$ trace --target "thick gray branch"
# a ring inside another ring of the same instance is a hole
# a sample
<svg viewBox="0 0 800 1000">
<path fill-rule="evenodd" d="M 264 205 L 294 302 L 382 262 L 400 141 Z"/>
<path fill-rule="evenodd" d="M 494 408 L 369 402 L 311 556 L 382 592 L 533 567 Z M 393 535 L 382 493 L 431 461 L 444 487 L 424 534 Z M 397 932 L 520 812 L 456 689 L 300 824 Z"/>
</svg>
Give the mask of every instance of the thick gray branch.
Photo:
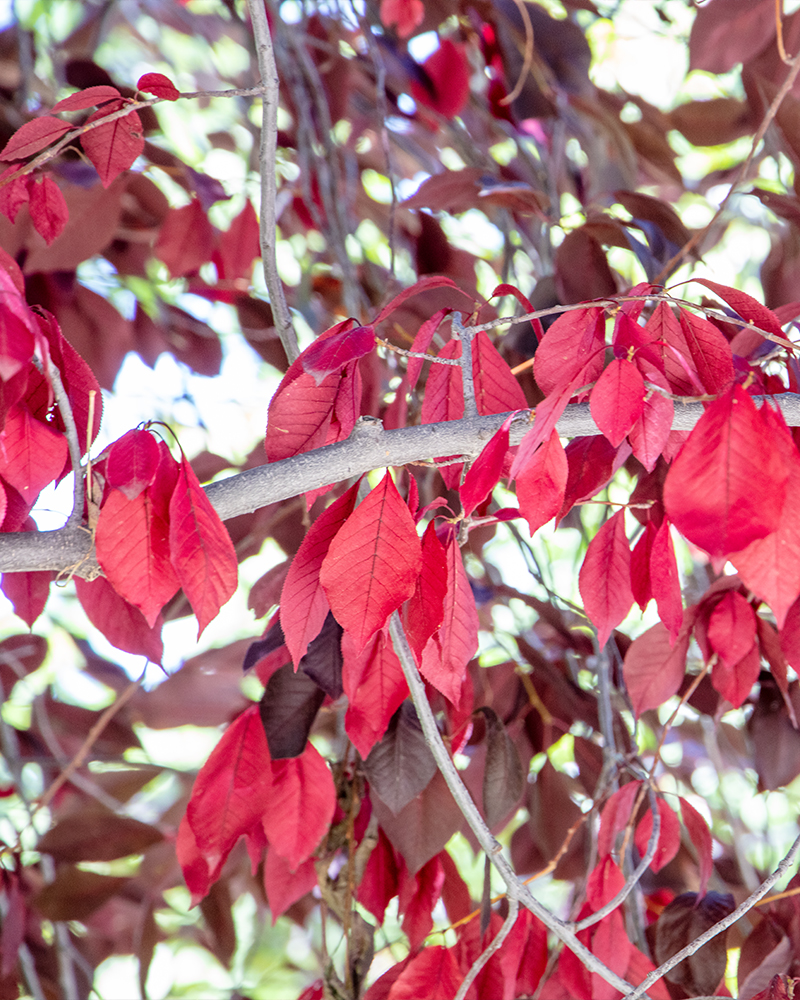
<svg viewBox="0 0 800 1000">
<path fill-rule="evenodd" d="M 256 510 L 267 505 L 386 466 L 428 461 L 441 456 L 477 455 L 510 414 L 504 413 L 386 431 L 375 420 L 361 421 L 346 441 L 243 472 L 207 486 L 206 491 L 222 520 Z M 0 572 L 40 570 L 68 571 L 91 554 L 90 536 L 83 528 L 72 527 L 54 531 L 0 534 Z M 568 437 L 597 434 L 598 430 L 590 414 L 588 404 L 574 404 L 566 409 L 557 426 L 560 435 Z M 676 402 L 673 429 L 691 430 L 703 414 L 703 404 L 695 401 Z M 788 426 L 800 426 L 800 396 L 786 393 L 772 399 L 781 409 Z M 510 428 L 510 443 L 518 445 L 529 425 L 523 414 Z M 92 558 L 77 570 L 80 575 L 97 573 L 97 563 Z"/>
</svg>

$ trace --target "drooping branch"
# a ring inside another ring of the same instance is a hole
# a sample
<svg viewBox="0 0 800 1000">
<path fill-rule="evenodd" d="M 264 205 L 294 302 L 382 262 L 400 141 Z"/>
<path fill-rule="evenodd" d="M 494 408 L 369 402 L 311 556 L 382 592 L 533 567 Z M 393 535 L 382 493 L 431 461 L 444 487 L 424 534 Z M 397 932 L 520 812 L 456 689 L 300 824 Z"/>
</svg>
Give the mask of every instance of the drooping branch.
<svg viewBox="0 0 800 1000">
<path fill-rule="evenodd" d="M 693 955 L 708 942 L 734 924 L 751 909 L 767 894 L 772 887 L 789 869 L 800 850 L 800 835 L 794 842 L 788 852 L 771 875 L 733 911 L 663 963 L 646 977 L 638 987 L 624 998 L 624 1000 L 641 1000 L 647 995 L 646 990 L 678 964 Z"/>
<path fill-rule="evenodd" d="M 616 989 L 628 995 L 634 987 L 606 966 L 576 937 L 572 927 L 557 917 L 533 896 L 528 887 L 522 883 L 502 853 L 502 848 L 489 829 L 464 784 L 442 740 L 420 675 L 398 613 L 391 615 L 389 629 L 393 645 L 399 659 L 428 745 L 439 769 L 458 806 L 483 850 L 497 870 L 506 885 L 507 895 L 510 901 L 516 900 L 528 909 L 563 943 L 574 953 L 589 971 L 597 974 Z M 647 993 L 641 992 L 637 996 L 646 997 Z"/>
<path fill-rule="evenodd" d="M 504 413 L 384 431 L 375 419 L 359 422 L 347 440 L 237 474 L 204 487 L 210 500 L 223 520 L 244 514 L 320 487 L 364 474 L 376 468 L 432 461 L 433 456 L 456 455 L 476 456 L 511 413 Z M 91 535 L 84 528 L 72 527 L 52 531 L 0 533 L 0 572 L 51 570 L 58 572 L 74 571 L 81 576 L 98 575 L 98 566 L 92 555 Z M 587 403 L 568 405 L 557 425 L 558 432 L 565 437 L 599 434 Z M 704 411 L 702 403 L 689 398 L 676 403 L 672 427 L 676 430 L 692 430 Z M 768 399 L 780 408 L 788 426 L 800 426 L 800 395 L 785 393 Z M 522 410 L 510 427 L 510 445 L 518 445 L 530 425 L 528 412 Z M 752 397 L 757 403 L 766 397 Z"/>
</svg>

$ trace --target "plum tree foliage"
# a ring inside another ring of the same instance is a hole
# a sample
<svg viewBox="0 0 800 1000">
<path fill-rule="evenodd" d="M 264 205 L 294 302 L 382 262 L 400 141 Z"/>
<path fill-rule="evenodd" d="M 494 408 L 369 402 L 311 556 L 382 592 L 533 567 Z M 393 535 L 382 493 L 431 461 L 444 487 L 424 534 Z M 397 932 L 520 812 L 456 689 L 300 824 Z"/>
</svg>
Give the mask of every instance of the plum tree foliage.
<svg viewBox="0 0 800 1000">
<path fill-rule="evenodd" d="M 797 334 L 800 311 L 800 13 L 772 0 L 330 0 L 18 1 L 0 35 L 0 565 L 7 607 L 0 644 L 0 997 L 77 1000 L 138 989 L 141 996 L 402 1000 L 792 997 L 800 977 L 800 884 L 794 874 L 800 761 L 800 477 Z M 257 438 L 208 401 L 253 391 L 264 395 Z M 685 61 L 685 77 L 657 91 L 647 57 L 657 43 Z M 68 489 L 71 512 L 54 528 L 46 509 Z M 189 976 L 164 970 L 183 949 L 193 957 Z M 144 416 L 125 387 L 153 389 Z"/>
</svg>

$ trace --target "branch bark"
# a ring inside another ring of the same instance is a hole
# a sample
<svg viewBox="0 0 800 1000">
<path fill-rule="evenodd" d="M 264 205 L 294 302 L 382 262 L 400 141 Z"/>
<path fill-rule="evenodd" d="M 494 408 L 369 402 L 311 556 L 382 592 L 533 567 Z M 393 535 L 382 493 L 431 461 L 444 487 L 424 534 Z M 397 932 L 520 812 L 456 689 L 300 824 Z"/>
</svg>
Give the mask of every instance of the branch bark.
<svg viewBox="0 0 800 1000">
<path fill-rule="evenodd" d="M 576 936 L 572 925 L 561 920 L 534 897 L 527 886 L 521 882 L 503 854 L 501 846 L 491 833 L 462 780 L 443 742 L 427 697 L 424 684 L 418 670 L 398 613 L 394 612 L 390 619 L 389 629 L 393 645 L 400 661 L 425 738 L 437 764 L 458 806 L 482 848 L 504 881 L 510 903 L 516 901 L 528 908 L 553 934 L 575 954 L 588 970 L 598 975 L 616 989 L 627 995 L 635 988 L 599 960 Z M 646 992 L 639 992 L 636 996 L 647 997 Z"/>
<path fill-rule="evenodd" d="M 276 214 L 277 184 L 275 172 L 277 145 L 277 115 L 279 99 L 279 83 L 270 31 L 263 0 L 248 0 L 248 6 L 255 42 L 257 59 L 262 82 L 262 120 L 260 142 L 259 164 L 261 180 L 260 241 L 263 269 L 275 325 L 290 364 L 299 356 L 298 344 L 277 266 L 276 255 Z"/>
<path fill-rule="evenodd" d="M 223 520 L 247 513 L 322 486 L 364 474 L 376 468 L 431 461 L 432 456 L 455 455 L 477 456 L 510 413 L 503 413 L 385 431 L 374 418 L 358 425 L 347 440 L 240 473 L 205 487 L 207 495 Z M 50 531 L 1 533 L 0 538 L 0 572 L 48 570 L 73 573 L 90 578 L 99 574 L 89 532 L 81 527 L 72 526 Z M 556 426 L 561 436 L 572 437 L 599 433 L 587 403 L 569 405 Z M 689 398 L 676 404 L 673 430 L 692 430 L 704 411 L 703 404 Z M 785 393 L 768 398 L 780 408 L 788 426 L 800 426 L 800 395 Z M 510 427 L 510 445 L 518 445 L 530 425 L 523 410 Z M 752 397 L 758 402 L 766 397 Z"/>
</svg>

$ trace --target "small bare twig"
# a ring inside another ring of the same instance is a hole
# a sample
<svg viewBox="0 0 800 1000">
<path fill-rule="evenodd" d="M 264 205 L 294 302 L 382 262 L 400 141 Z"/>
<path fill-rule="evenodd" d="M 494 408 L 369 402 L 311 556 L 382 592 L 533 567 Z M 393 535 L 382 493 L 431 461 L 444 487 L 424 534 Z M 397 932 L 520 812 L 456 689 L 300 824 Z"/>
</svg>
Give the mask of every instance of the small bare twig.
<svg viewBox="0 0 800 1000">
<path fill-rule="evenodd" d="M 259 165 L 261 180 L 260 237 L 263 269 L 276 328 L 290 364 L 299 356 L 297 339 L 277 268 L 276 249 L 276 210 L 277 184 L 275 166 L 277 147 L 277 116 L 279 100 L 279 82 L 270 32 L 263 0 L 247 0 L 255 42 L 258 65 L 261 76 L 262 116 Z"/>
<path fill-rule="evenodd" d="M 537 900 L 520 880 L 503 855 L 501 846 L 491 833 L 464 784 L 443 742 L 427 697 L 425 689 L 398 613 L 394 612 L 390 618 L 389 629 L 394 648 L 400 661 L 426 740 L 449 789 L 480 845 L 497 869 L 506 886 L 509 901 L 516 900 L 526 907 L 574 953 L 589 971 L 594 972 L 615 988 L 627 994 L 633 987 L 599 960 L 576 936 L 572 926 L 559 919 Z"/>
<path fill-rule="evenodd" d="M 84 498 L 84 488 L 83 471 L 81 465 L 81 451 L 79 439 L 70 401 L 58 371 L 51 361 L 45 365 L 34 357 L 33 364 L 50 382 L 64 424 L 70 458 L 74 476 L 73 507 L 66 524 L 72 526 L 80 524 L 83 516 Z"/>
<path fill-rule="evenodd" d="M 687 242 L 664 266 L 653 283 L 658 284 L 662 281 L 699 245 L 721 216 L 735 191 L 745 179 L 758 147 L 772 122 L 777 114 L 784 99 L 792 88 L 800 71 L 800 53 L 788 60 L 784 50 L 782 57 L 789 67 L 789 72 L 770 105 L 752 141 L 751 147 L 747 155 L 713 217 L 702 230 L 697 230 Z M 779 34 L 781 49 L 783 35 Z"/>
<path fill-rule="evenodd" d="M 477 976 L 489 960 L 501 947 L 513 927 L 518 915 L 519 905 L 517 899 L 510 899 L 508 913 L 500 929 L 497 934 L 476 959 L 459 987 L 454 1000 L 465 1000 L 468 992 Z"/>
<path fill-rule="evenodd" d="M 589 916 L 573 925 L 576 932 L 581 931 L 595 924 L 621 905 L 640 880 L 649 866 L 655 854 L 658 844 L 660 833 L 661 820 L 654 792 L 651 787 L 649 790 L 650 806 L 653 818 L 653 825 L 646 852 L 634 871 L 627 879 L 621 890 L 606 904 Z"/>
<path fill-rule="evenodd" d="M 464 417 L 476 417 L 478 413 L 474 382 L 472 347 L 472 340 L 480 328 L 464 327 L 461 314 L 455 311 L 451 319 L 452 323 L 453 337 L 460 340 L 462 347 L 461 362 L 464 403 Z"/>
<path fill-rule="evenodd" d="M 695 953 L 708 942 L 734 924 L 763 898 L 789 868 L 800 850 L 800 836 L 798 836 L 785 856 L 771 875 L 732 912 L 666 961 L 652 972 L 648 974 L 639 986 L 625 996 L 624 1000 L 641 1000 L 646 994 L 646 990 L 669 971 L 681 962 Z"/>
<path fill-rule="evenodd" d="M 35 805 L 35 811 L 47 807 L 59 790 L 84 763 L 97 739 L 116 713 L 128 702 L 138 689 L 145 675 L 144 670 L 138 679 L 133 680 L 103 712 L 91 728 L 83 743 L 68 765 L 63 769 L 55 780 L 48 787 Z"/>
</svg>

